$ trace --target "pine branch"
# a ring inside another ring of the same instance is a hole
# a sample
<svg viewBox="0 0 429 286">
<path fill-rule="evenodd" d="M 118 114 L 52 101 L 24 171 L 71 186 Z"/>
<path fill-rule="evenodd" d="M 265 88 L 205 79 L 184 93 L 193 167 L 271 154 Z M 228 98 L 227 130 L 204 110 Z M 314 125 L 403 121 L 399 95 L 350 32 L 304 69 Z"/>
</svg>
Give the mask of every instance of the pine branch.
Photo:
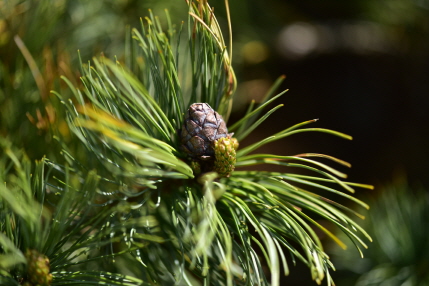
<svg viewBox="0 0 429 286">
<path fill-rule="evenodd" d="M 97 192 L 100 178 L 95 172 L 91 171 L 84 177 L 80 174 L 72 171 L 70 167 L 61 167 L 43 159 L 33 167 L 22 151 L 18 151 L 8 142 L 2 139 L 0 143 L 5 151 L 1 158 L 2 181 L 7 183 L 0 186 L 0 217 L 2 218 L 0 226 L 0 256 L 1 260 L 0 267 L 2 285 L 12 285 L 12 281 L 30 281 L 31 283 L 43 277 L 30 271 L 31 265 L 36 262 L 30 259 L 26 253 L 30 250 L 39 254 L 48 260 L 48 270 L 53 276 L 53 284 L 65 284 L 61 281 L 69 283 L 85 283 L 90 280 L 78 280 L 94 276 L 94 272 L 88 271 L 83 268 L 72 272 L 63 271 L 75 265 L 99 261 L 114 257 L 112 253 L 103 255 L 96 250 L 121 240 L 124 228 L 130 228 L 140 225 L 147 227 L 154 227 L 149 218 L 145 222 L 141 222 L 142 216 L 138 219 L 129 219 L 123 224 L 112 224 L 114 220 L 108 219 L 115 215 L 120 215 L 125 211 L 122 206 L 114 206 L 114 196 L 108 195 L 100 196 Z M 99 273 L 98 284 L 102 281 L 110 281 L 111 285 L 142 285 L 142 281 L 119 274 L 106 274 Z M 155 241 L 159 242 L 160 238 L 154 235 L 148 235 L 134 238 L 144 244 Z M 55 172 L 55 186 L 45 179 Z M 100 205 L 100 199 L 110 203 Z M 130 245 L 130 250 L 136 247 Z M 46 175 L 44 169 L 49 170 Z"/>
<path fill-rule="evenodd" d="M 264 145 L 303 132 L 322 132 L 348 139 L 352 138 L 342 133 L 322 128 L 302 128 L 316 120 L 299 123 L 251 145 L 237 150 L 238 141 L 247 136 L 281 106 L 274 107 L 263 116 L 263 110 L 284 93 L 274 94 L 285 77 L 280 77 L 259 105 L 252 103 L 245 116 L 230 128 L 231 133 L 203 134 L 201 123 L 191 122 L 189 106 L 194 103 L 207 103 L 199 116 L 212 125 L 228 121 L 236 81 L 225 42 L 213 11 L 206 1 L 189 1 L 188 21 L 177 28 L 166 13 L 166 30 L 158 18 L 151 13 L 141 23 L 141 30 L 132 29 L 124 61 L 100 57 L 81 65 L 83 87 L 75 87 L 71 80 L 62 77 L 75 97 L 71 98 L 54 92 L 62 102 L 70 130 L 86 149 L 83 154 L 67 149 L 65 141 L 58 140 L 63 146 L 64 165 L 45 159 L 36 165 L 32 177 L 30 163 L 21 164 L 13 151 L 3 156 L 5 170 L 14 169 L 17 174 L 3 179 L 14 184 L 2 187 L 1 213 L 6 219 L 0 240 L 7 261 L 1 273 L 7 280 L 35 282 L 22 263 L 33 264 L 24 254 L 29 249 L 36 249 L 42 260 L 48 259 L 50 265 L 45 280 L 52 276 L 52 284 L 70 284 L 77 283 L 119 285 L 172 284 L 197 285 L 279 285 L 281 275 L 290 273 L 289 264 L 300 260 L 310 268 L 312 277 L 319 285 L 325 277 L 329 286 L 333 284 L 329 271 L 334 268 L 314 228 L 321 230 L 343 248 L 346 244 L 333 232 L 316 221 L 320 217 L 343 231 L 360 252 L 372 238 L 348 215 L 361 217 L 357 212 L 320 195 L 320 190 L 347 198 L 363 207 L 367 205 L 350 195 L 356 187 L 373 188 L 367 185 L 344 182 L 345 174 L 316 159 L 323 158 L 347 166 L 346 162 L 330 156 L 313 153 L 284 156 L 252 153 Z M 244 171 L 239 168 L 274 163 L 289 172 Z M 214 168 L 220 159 L 218 154 L 224 155 L 231 168 L 223 173 Z M 195 137 L 202 146 L 187 146 L 183 134 Z M 212 148 L 214 154 L 195 155 L 193 148 L 200 148 L 206 151 Z M 290 172 L 291 167 L 295 170 L 312 171 L 313 176 Z M 37 236 L 41 238 L 33 241 L 20 239 Z M 197 134 L 189 135 L 188 123 Z M 27 203 L 24 209 L 19 203 L 20 199 Z M 216 145 L 221 138 L 225 145 Z M 12 252 L 15 260 L 7 257 Z"/>
</svg>

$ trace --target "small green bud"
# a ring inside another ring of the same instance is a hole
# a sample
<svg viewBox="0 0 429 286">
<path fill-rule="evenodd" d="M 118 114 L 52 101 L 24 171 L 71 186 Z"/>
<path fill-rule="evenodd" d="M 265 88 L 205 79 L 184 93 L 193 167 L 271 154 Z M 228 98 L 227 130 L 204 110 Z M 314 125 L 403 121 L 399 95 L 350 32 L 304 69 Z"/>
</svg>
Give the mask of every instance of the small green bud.
<svg viewBox="0 0 429 286">
<path fill-rule="evenodd" d="M 190 166 L 193 171 L 194 175 L 198 176 L 201 172 L 201 166 L 199 162 L 194 160 L 192 161 L 191 162 Z"/>
<path fill-rule="evenodd" d="M 224 137 L 214 141 L 214 149 L 215 153 L 214 170 L 222 177 L 229 177 L 235 168 L 236 158 L 236 150 L 238 147 L 238 140 L 235 138 L 231 138 L 229 135 L 228 137 Z"/>
<path fill-rule="evenodd" d="M 25 254 L 27 261 L 27 271 L 28 279 L 27 284 L 45 286 L 49 286 L 52 281 L 52 274 L 50 274 L 50 265 L 48 257 L 40 253 L 36 250 L 32 250 L 28 249 Z"/>
</svg>

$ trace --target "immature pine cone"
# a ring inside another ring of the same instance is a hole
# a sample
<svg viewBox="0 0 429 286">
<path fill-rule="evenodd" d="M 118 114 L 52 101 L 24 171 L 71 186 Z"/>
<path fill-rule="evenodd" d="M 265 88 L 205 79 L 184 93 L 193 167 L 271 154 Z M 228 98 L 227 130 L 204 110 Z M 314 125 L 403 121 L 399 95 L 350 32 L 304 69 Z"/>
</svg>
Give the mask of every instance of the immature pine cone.
<svg viewBox="0 0 429 286">
<path fill-rule="evenodd" d="M 234 168 L 236 157 L 235 149 L 239 146 L 237 140 L 232 138 L 233 133 L 229 133 L 223 118 L 206 103 L 195 103 L 190 106 L 187 112 L 184 124 L 181 131 L 181 141 L 183 150 L 192 158 L 191 167 L 194 171 L 195 175 L 206 172 L 215 171 L 221 176 L 229 176 Z"/>
<path fill-rule="evenodd" d="M 214 141 L 214 147 L 215 155 L 214 170 L 222 177 L 229 177 L 235 167 L 236 159 L 236 150 L 238 147 L 238 142 L 236 138 L 224 137 Z"/>
<path fill-rule="evenodd" d="M 195 103 L 190 106 L 186 115 L 185 121 L 181 131 L 181 139 L 183 150 L 189 154 L 193 159 L 202 160 L 209 160 L 213 159 L 214 153 L 212 142 L 223 137 L 232 136 L 233 133 L 228 134 L 227 128 L 223 118 L 206 103 Z"/>
<path fill-rule="evenodd" d="M 30 250 L 28 249 L 25 254 L 27 261 L 27 268 L 28 282 L 32 285 L 49 286 L 52 281 L 52 274 L 50 274 L 50 265 L 48 257 L 42 254 L 35 250 Z"/>
</svg>

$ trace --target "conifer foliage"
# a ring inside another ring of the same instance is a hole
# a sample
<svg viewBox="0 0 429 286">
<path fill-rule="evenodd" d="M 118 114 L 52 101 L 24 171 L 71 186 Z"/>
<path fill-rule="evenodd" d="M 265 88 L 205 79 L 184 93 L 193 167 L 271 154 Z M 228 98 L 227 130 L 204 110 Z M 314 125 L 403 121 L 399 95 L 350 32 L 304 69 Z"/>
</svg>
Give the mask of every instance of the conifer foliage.
<svg viewBox="0 0 429 286">
<path fill-rule="evenodd" d="M 321 218 L 340 228 L 360 250 L 370 238 L 350 216 L 362 217 L 354 211 L 320 195 L 318 190 L 347 198 L 363 207 L 368 206 L 347 193 L 354 193 L 353 187 L 372 188 L 370 186 L 343 181 L 344 174 L 314 159 L 323 158 L 347 166 L 346 162 L 327 155 L 312 153 L 287 156 L 256 153 L 261 146 L 301 132 L 323 132 L 351 140 L 348 135 L 326 129 L 306 127 L 312 120 L 294 125 L 249 146 L 240 146 L 240 142 L 282 105 L 276 106 L 263 115 L 262 111 L 285 92 L 274 94 L 285 77 L 280 77 L 259 105 L 252 102 L 243 118 L 228 127 L 228 134 L 204 141 L 212 151 L 210 158 L 195 158 L 183 146 L 181 135 L 188 109 L 193 103 L 207 103 L 227 123 L 237 82 L 231 64 L 231 55 L 213 11 L 206 1 L 188 0 L 189 11 L 186 22 L 173 24 L 167 11 L 162 20 L 151 13 L 141 21 L 141 27 L 131 31 L 127 39 L 125 56 L 114 59 L 97 57 L 81 64 L 82 85 L 76 85 L 70 78 L 62 77 L 72 94 L 53 91 L 62 103 L 62 112 L 73 135 L 80 143 L 78 148 L 69 148 L 58 131 L 57 140 L 63 146 L 61 162 L 45 158 L 32 165 L 22 152 L 17 150 L 6 140 L 0 141 L 4 150 L 1 163 L 2 181 L 0 196 L 0 281 L 2 285 L 87 285 L 96 284 L 121 285 L 279 285 L 280 277 L 289 273 L 290 265 L 300 261 L 308 266 L 312 277 L 319 285 L 324 278 L 331 285 L 330 269 L 334 269 L 316 233 L 315 227 L 344 247 L 343 242 L 315 220 Z M 249 171 L 245 167 L 266 164 L 282 165 L 287 172 Z M 44 266 L 35 276 L 33 268 L 41 260 Z M 313 172 L 314 176 L 290 172 L 301 169 Z"/>
</svg>

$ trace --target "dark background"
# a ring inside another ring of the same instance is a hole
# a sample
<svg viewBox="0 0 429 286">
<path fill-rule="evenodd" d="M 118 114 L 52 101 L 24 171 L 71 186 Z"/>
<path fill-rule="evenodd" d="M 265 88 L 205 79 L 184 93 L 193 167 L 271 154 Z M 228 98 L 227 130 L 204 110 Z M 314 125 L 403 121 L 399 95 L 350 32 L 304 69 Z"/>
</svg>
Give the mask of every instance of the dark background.
<svg viewBox="0 0 429 286">
<path fill-rule="evenodd" d="M 283 74 L 287 77 L 281 89 L 290 89 L 278 102 L 285 104 L 259 131 L 264 137 L 298 122 L 316 118 L 321 119 L 310 127 L 320 127 L 332 129 L 351 135 L 354 139 L 350 142 L 324 135 L 297 135 L 283 141 L 284 145 L 274 147 L 286 154 L 306 152 L 317 152 L 329 154 L 350 162 L 353 167 L 347 171 L 350 180 L 378 185 L 391 180 L 398 173 L 405 174 L 411 182 L 428 186 L 429 182 L 427 163 L 429 158 L 428 138 L 429 130 L 426 126 L 429 116 L 429 1 L 276 1 L 246 1 L 246 4 L 230 1 L 234 38 L 237 43 L 234 56 L 238 65 L 236 69 L 239 83 L 254 82 L 249 90 L 239 88 L 239 96 L 244 96 L 258 89 L 262 90 L 278 76 Z M 243 47 L 250 41 L 257 41 L 267 50 L 266 60 L 252 64 L 251 56 L 244 56 Z"/>
</svg>

